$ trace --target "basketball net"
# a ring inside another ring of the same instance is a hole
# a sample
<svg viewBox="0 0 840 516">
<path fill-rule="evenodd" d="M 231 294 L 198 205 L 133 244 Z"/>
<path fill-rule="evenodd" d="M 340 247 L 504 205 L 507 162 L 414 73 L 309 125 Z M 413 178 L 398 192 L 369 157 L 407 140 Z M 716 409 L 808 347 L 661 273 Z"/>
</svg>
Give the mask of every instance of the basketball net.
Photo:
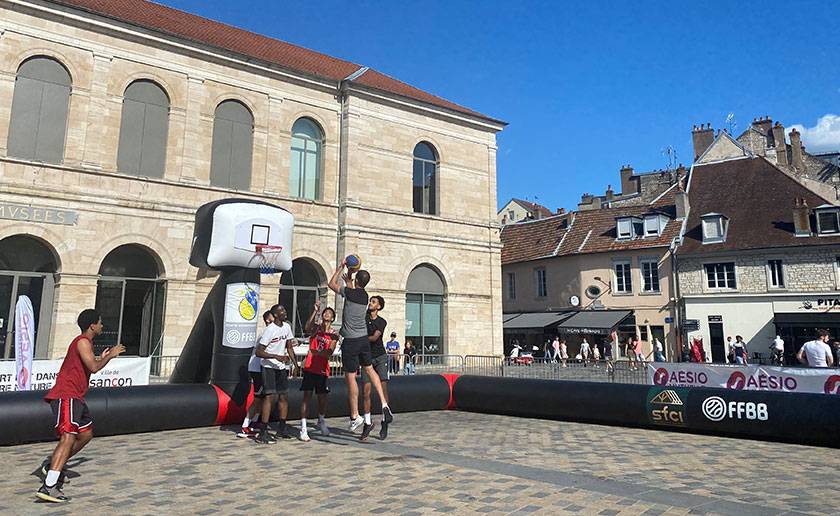
<svg viewBox="0 0 840 516">
<path fill-rule="evenodd" d="M 255 246 L 256 257 L 259 263 L 259 269 L 261 274 L 274 275 L 278 270 L 278 266 L 281 258 L 282 246 L 266 245 L 258 245 Z"/>
</svg>

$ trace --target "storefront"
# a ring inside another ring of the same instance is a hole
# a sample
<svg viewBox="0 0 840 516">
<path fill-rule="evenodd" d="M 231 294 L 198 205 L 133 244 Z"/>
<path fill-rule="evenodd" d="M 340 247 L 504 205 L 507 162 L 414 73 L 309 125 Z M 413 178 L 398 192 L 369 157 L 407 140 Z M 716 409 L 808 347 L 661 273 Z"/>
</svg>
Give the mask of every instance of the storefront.
<svg viewBox="0 0 840 516">
<path fill-rule="evenodd" d="M 515 344 L 520 345 L 525 351 L 542 350 L 546 342 L 559 335 L 557 324 L 574 315 L 574 310 L 564 312 L 534 312 L 503 314 L 504 347 L 504 355 L 509 355 Z"/>
<path fill-rule="evenodd" d="M 577 354 L 584 339 L 592 346 L 597 344 L 602 350 L 606 346 L 612 346 L 612 357 L 621 358 L 621 345 L 615 346 L 628 339 L 622 340 L 622 336 L 633 337 L 636 333 L 636 328 L 633 310 L 593 310 L 577 312 L 571 317 L 559 324 L 557 330 L 566 339 L 570 356 Z M 618 343 L 614 342 L 612 336 L 614 330 L 618 338 Z"/>
</svg>

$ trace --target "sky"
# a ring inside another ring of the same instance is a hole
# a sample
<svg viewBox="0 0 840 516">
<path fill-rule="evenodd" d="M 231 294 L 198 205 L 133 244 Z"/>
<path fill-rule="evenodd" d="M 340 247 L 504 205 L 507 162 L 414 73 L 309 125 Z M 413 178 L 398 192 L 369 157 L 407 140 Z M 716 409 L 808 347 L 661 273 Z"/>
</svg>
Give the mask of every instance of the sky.
<svg viewBox="0 0 840 516">
<path fill-rule="evenodd" d="M 499 208 L 513 197 L 536 201 L 550 208 L 574 208 L 583 193 L 603 194 L 609 184 L 619 191 L 619 168 L 628 163 L 637 171 L 659 170 L 669 165 L 668 147 L 677 154 L 669 162 L 690 165 L 692 157 L 691 125 L 710 122 L 715 128 L 728 127 L 727 116 L 732 113 L 733 133 L 740 134 L 756 117 L 768 115 L 789 128 L 796 125 L 809 152 L 840 150 L 840 1 L 647 2 L 591 1 L 586 2 L 538 1 L 325 1 L 300 3 L 263 0 L 159 0 L 168 5 L 376 69 L 414 86 L 510 124 L 498 134 L 497 176 Z"/>
</svg>

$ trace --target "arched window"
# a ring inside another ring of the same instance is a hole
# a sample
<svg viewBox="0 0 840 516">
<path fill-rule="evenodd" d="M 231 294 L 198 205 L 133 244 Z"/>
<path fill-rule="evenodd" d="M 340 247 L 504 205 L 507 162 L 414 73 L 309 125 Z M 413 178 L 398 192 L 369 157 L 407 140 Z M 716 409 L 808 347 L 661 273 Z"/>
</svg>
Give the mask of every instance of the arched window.
<svg viewBox="0 0 840 516">
<path fill-rule="evenodd" d="M 57 61 L 46 57 L 34 57 L 24 62 L 18 69 L 13 97 L 7 148 L 8 156 L 50 163 L 61 163 L 63 159 L 71 83 L 70 73 Z"/>
<path fill-rule="evenodd" d="M 292 326 L 296 337 L 304 337 L 304 326 L 313 309 L 314 304 L 316 300 L 322 300 L 322 308 L 326 307 L 326 289 L 324 284 L 323 275 L 319 273 L 320 268 L 312 262 L 306 259 L 294 259 L 291 271 L 283 272 L 281 278 L 281 284 L 279 298 L 279 304 L 283 305 L 287 312 L 288 320 Z"/>
<path fill-rule="evenodd" d="M 161 178 L 164 174 L 168 128 L 169 99 L 163 89 L 153 82 L 146 80 L 138 80 L 130 84 L 125 90 L 122 111 L 119 139 L 118 162 L 118 170 L 123 173 L 149 177 Z"/>
<path fill-rule="evenodd" d="M 427 265 L 420 265 L 410 273 L 406 287 L 406 338 L 412 340 L 418 353 L 434 355 L 445 354 L 444 328 L 445 324 L 443 307 L 446 293 L 445 285 L 441 277 L 435 269 Z"/>
<path fill-rule="evenodd" d="M 15 357 L 14 333 L 16 328 L 15 308 L 20 296 L 28 296 L 33 307 L 35 335 L 34 357 L 47 359 L 54 295 L 54 274 L 59 269 L 55 253 L 43 242 L 33 237 L 25 235 L 15 235 L 0 240 L 0 359 L 10 359 Z"/>
<path fill-rule="evenodd" d="M 291 149 L 290 196 L 314 200 L 319 198 L 321 169 L 321 157 L 323 138 L 322 130 L 311 120 L 306 118 L 300 118 L 294 124 L 292 130 Z"/>
<path fill-rule="evenodd" d="M 250 111 L 240 102 L 233 100 L 225 100 L 218 105 L 215 112 L 212 145 L 210 183 L 214 186 L 242 190 L 250 189 L 251 175 L 254 120 Z"/>
<path fill-rule="evenodd" d="M 121 342 L 126 348 L 126 355 L 145 356 L 159 356 L 161 352 L 161 339 L 163 331 L 163 317 L 165 306 L 165 281 L 161 279 L 162 273 L 156 257 L 148 250 L 140 245 L 129 244 L 117 247 L 107 255 L 100 266 L 96 297 L 96 309 L 100 311 L 104 327 L 103 332 L 94 342 L 97 353 L 102 349 Z"/>
<path fill-rule="evenodd" d="M 415 213 L 437 214 L 437 182 L 438 159 L 437 154 L 432 146 L 425 142 L 420 142 L 415 146 L 413 154 L 413 209 Z"/>
</svg>

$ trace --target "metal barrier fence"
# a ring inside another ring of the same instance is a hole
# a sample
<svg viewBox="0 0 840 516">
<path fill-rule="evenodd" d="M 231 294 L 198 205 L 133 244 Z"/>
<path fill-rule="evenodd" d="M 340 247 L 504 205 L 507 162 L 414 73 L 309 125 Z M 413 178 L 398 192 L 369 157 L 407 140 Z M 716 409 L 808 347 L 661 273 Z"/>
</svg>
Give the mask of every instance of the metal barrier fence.
<svg viewBox="0 0 840 516">
<path fill-rule="evenodd" d="M 453 373 L 484 376 L 581 381 L 592 381 L 635 384 L 647 384 L 646 363 L 640 364 L 623 360 L 612 362 L 605 361 L 582 363 L 568 360 L 566 364 L 537 358 L 532 361 L 515 361 L 506 357 L 475 355 L 423 355 L 417 354 L 412 364 L 407 362 L 403 355 L 392 370 L 392 374 L 432 374 Z M 171 374 L 179 356 L 162 356 L 152 358 L 150 383 L 166 383 Z M 330 376 L 340 376 L 344 374 L 340 355 L 334 355 L 330 360 Z M 305 355 L 297 355 L 298 363 L 303 364 L 305 360 Z"/>
</svg>

